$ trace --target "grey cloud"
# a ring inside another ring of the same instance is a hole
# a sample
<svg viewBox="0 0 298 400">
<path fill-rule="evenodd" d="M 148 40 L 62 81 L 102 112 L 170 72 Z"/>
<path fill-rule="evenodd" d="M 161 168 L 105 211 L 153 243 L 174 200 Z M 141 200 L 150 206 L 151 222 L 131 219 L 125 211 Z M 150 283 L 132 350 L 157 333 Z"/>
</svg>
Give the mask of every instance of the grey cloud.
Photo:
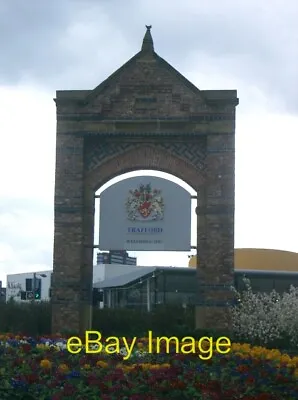
<svg viewBox="0 0 298 400">
<path fill-rule="evenodd" d="M 0 244 L 10 246 L 18 257 L 22 255 L 22 259 L 26 262 L 30 260 L 40 263 L 44 262 L 45 258 L 50 262 L 51 252 L 48 251 L 48 245 L 52 242 L 53 232 L 53 205 L 41 200 L 19 198 L 19 199 L 8 198 L 0 200 Z"/>
<path fill-rule="evenodd" d="M 68 11 L 65 1 L 57 2 L 43 2 L 36 0 L 25 2 L 21 0 L 17 0 L 10 2 L 2 2 L 1 14 L 0 37 L 3 58 L 1 64 L 1 81 L 10 83 L 12 84 L 21 79 L 33 70 L 37 72 L 43 68 L 46 76 L 53 65 L 53 60 L 55 53 L 55 44 L 59 36 L 63 34 L 64 26 L 71 22 L 70 8 Z"/>
<path fill-rule="evenodd" d="M 103 25 L 114 24 L 110 19 L 113 15 L 106 15 L 105 8 L 106 1 L 100 3 L 90 0 L 81 1 L 73 0 L 55 0 L 48 2 L 37 0 L 30 0 L 26 2 L 18 0 L 3 4 L 0 14 L 0 44 L 3 56 L 0 67 L 0 84 L 14 84 L 24 80 L 32 80 L 47 86 L 59 82 L 59 77 L 64 81 L 66 76 L 72 69 L 77 70 L 77 65 L 84 61 L 87 48 L 90 55 L 90 61 L 95 58 L 98 65 L 98 60 L 95 54 L 97 49 L 92 46 L 93 42 L 97 35 L 94 31 L 94 26 L 101 32 L 97 46 L 99 50 L 101 46 L 100 40 L 107 42 Z M 77 76 L 78 82 L 84 73 L 88 73 L 89 63 L 87 62 Z M 89 37 L 88 30 L 90 30 L 93 37 Z M 113 11 L 113 7 L 107 9 Z"/>
<path fill-rule="evenodd" d="M 0 215 L 8 209 L 16 210 L 15 212 L 21 211 L 32 212 L 37 215 L 43 215 L 48 213 L 52 211 L 52 205 L 53 201 L 47 201 L 39 199 L 29 198 L 23 198 L 22 198 L 21 194 L 19 198 L 10 198 L 12 197 L 6 198 L 2 197 L 0 201 Z"/>
<path fill-rule="evenodd" d="M 47 86 L 50 90 L 76 88 L 93 88 L 140 49 L 145 24 L 152 24 L 156 51 L 184 73 L 193 68 L 190 64 L 196 60 L 198 71 L 216 67 L 219 75 L 235 76 L 235 83 L 242 79 L 248 86 L 256 85 L 269 96 L 276 96 L 285 103 L 290 111 L 297 111 L 298 101 L 295 86 L 298 82 L 298 49 L 297 45 L 298 31 L 296 22 L 298 15 L 298 4 L 295 0 L 269 2 L 245 1 L 240 3 L 235 0 L 223 2 L 211 1 L 205 6 L 194 0 L 186 0 L 182 2 L 133 0 L 124 2 L 119 0 L 98 2 L 94 0 L 77 1 L 65 0 L 46 2 L 35 0 L 26 1 L 16 0 L 6 3 L 1 12 L 0 46 L 5 57 L 0 66 L 0 83 L 14 84 L 22 80 L 26 80 Z M 207 89 L 204 85 L 197 82 L 198 86 Z"/>
</svg>

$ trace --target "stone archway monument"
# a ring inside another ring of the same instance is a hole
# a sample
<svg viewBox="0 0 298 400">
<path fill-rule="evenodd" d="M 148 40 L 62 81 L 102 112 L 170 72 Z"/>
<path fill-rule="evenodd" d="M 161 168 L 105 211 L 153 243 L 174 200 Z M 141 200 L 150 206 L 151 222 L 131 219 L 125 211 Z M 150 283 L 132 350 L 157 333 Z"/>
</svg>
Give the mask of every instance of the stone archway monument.
<svg viewBox="0 0 298 400">
<path fill-rule="evenodd" d="M 196 308 L 196 328 L 228 329 L 230 325 L 228 302 L 233 298 L 229 287 L 233 284 L 234 262 L 234 215 L 235 157 L 235 108 L 238 103 L 237 90 L 200 90 L 190 82 L 163 59 L 155 53 L 150 28 L 147 27 L 141 49 L 136 55 L 93 90 L 56 91 L 57 120 L 54 255 L 52 291 L 52 333 L 67 331 L 80 334 L 91 328 L 95 193 L 97 189 L 112 178 L 129 171 L 144 169 L 160 170 L 178 176 L 198 192 L 197 216 L 198 220 L 197 249 L 201 265 L 197 268 L 198 286 L 198 296 Z"/>
</svg>

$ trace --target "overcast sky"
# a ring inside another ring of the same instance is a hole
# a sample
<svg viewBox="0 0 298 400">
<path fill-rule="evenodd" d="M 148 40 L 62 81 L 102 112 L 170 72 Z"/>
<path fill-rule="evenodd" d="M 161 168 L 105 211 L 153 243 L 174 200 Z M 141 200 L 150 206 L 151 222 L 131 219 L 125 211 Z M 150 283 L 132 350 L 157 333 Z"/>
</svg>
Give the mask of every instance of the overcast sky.
<svg viewBox="0 0 298 400">
<path fill-rule="evenodd" d="M 240 103 L 237 109 L 236 132 L 236 208 L 235 247 L 271 248 L 298 251 L 297 229 L 298 223 L 297 153 L 298 143 L 298 6 L 297 0 L 216 0 L 205 2 L 194 0 L 177 1 L 173 0 L 93 0 L 25 0 L 0 0 L 0 133 L 1 137 L 0 156 L 0 280 L 6 283 L 6 274 L 47 269 L 52 268 L 54 174 L 55 160 L 55 91 L 66 89 L 92 89 L 140 50 L 146 24 L 151 24 L 156 52 L 201 89 L 237 89 Z M 187 254 L 141 253 L 139 265 L 188 265 Z"/>
</svg>

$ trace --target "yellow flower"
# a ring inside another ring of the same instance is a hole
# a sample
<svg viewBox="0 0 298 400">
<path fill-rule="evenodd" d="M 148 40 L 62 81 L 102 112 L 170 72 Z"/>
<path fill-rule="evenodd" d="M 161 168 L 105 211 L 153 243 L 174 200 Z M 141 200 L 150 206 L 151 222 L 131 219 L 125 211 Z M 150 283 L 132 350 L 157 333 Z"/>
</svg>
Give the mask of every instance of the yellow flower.
<svg viewBox="0 0 298 400">
<path fill-rule="evenodd" d="M 201 341 L 202 342 L 198 341 L 196 343 L 196 347 L 200 347 L 199 346 L 204 350 L 208 350 L 210 347 L 210 342 L 206 340 L 205 340 Z"/>
<path fill-rule="evenodd" d="M 154 370 L 162 368 L 163 366 L 170 365 L 168 364 L 154 364 L 146 363 L 142 363 L 138 365 L 143 368 L 145 370 Z M 132 367 L 135 367 L 136 365 L 137 364 L 133 364 Z"/>
<path fill-rule="evenodd" d="M 39 349 L 43 350 L 44 349 L 47 347 L 43 344 L 36 344 L 36 348 Z"/>
<path fill-rule="evenodd" d="M 248 344 L 232 343 L 231 350 L 232 348 L 232 354 L 237 356 L 243 359 L 245 358 L 258 359 L 270 360 L 275 362 L 276 367 L 287 365 L 289 368 L 298 367 L 298 356 L 292 358 L 287 354 L 281 354 L 280 350 L 274 349 L 267 349 L 263 347 L 257 346 L 252 346 Z"/>
<path fill-rule="evenodd" d="M 84 364 L 83 368 L 86 369 L 90 369 L 91 365 L 90 367 L 90 364 Z"/>
<path fill-rule="evenodd" d="M 236 352 L 240 350 L 241 349 L 241 345 L 238 343 L 232 343 L 231 348 L 232 351 L 236 351 Z"/>
<path fill-rule="evenodd" d="M 161 368 L 161 365 L 157 364 L 152 364 L 154 365 L 150 365 L 149 368 L 149 369 L 156 370 Z"/>
<path fill-rule="evenodd" d="M 298 357 L 296 356 L 292 358 L 292 362 L 298 367 Z"/>
<path fill-rule="evenodd" d="M 49 360 L 45 359 L 44 359 L 40 361 L 40 366 L 45 369 L 50 369 L 52 365 L 52 364 Z"/>
<path fill-rule="evenodd" d="M 297 379 L 298 377 L 298 369 L 297 367 L 294 371 L 294 375 Z"/>
<path fill-rule="evenodd" d="M 150 369 L 151 365 L 152 364 L 146 363 L 141 363 L 139 364 L 141 368 L 142 367 L 145 371 L 146 370 Z"/>
<path fill-rule="evenodd" d="M 99 360 L 98 362 L 97 360 L 96 366 L 100 367 L 105 368 L 108 366 L 108 363 L 104 361 Z"/>
<path fill-rule="evenodd" d="M 137 347 L 139 348 L 143 348 L 144 347 L 143 343 L 139 342 L 138 344 L 137 342 Z"/>
<path fill-rule="evenodd" d="M 231 348 L 231 353 L 235 353 L 236 355 L 241 357 L 241 354 L 249 354 L 251 352 L 251 348 L 249 344 L 246 344 L 232 343 Z"/>
<path fill-rule="evenodd" d="M 295 362 L 294 364 L 291 360 L 291 362 L 287 363 L 286 367 L 287 365 L 287 368 L 295 368 L 296 367 Z"/>
<path fill-rule="evenodd" d="M 164 363 L 160 365 L 162 366 L 160 367 L 165 368 L 170 368 L 170 364 L 166 363 Z"/>
<path fill-rule="evenodd" d="M 122 366 L 122 370 L 125 372 L 129 372 L 135 368 L 132 366 Z"/>
<path fill-rule="evenodd" d="M 65 364 L 60 364 L 58 368 L 58 371 L 61 373 L 67 373 L 69 370 L 68 366 Z"/>
<path fill-rule="evenodd" d="M 242 359 L 248 359 L 249 357 L 249 355 L 245 353 L 239 352 L 238 352 L 234 354 Z"/>
<path fill-rule="evenodd" d="M 291 361 L 291 357 L 290 359 L 289 355 L 285 354 L 281 356 L 280 361 L 281 363 L 285 363 L 285 364 L 290 362 Z"/>
</svg>

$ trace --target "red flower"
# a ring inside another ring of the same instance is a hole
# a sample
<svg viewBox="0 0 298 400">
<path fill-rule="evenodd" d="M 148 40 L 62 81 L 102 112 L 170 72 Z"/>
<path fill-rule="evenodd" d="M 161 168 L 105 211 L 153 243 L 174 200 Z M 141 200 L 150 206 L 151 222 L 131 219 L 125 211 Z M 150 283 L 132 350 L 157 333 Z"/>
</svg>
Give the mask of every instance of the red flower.
<svg viewBox="0 0 298 400">
<path fill-rule="evenodd" d="M 184 390 L 186 388 L 186 384 L 182 381 L 175 381 L 177 382 L 172 382 L 171 387 L 172 385 L 172 388 L 180 390 Z"/>
<path fill-rule="evenodd" d="M 240 372 L 244 373 L 249 371 L 249 367 L 246 365 L 240 365 L 237 367 L 237 371 Z"/>
<path fill-rule="evenodd" d="M 251 376 L 247 378 L 245 382 L 248 384 L 253 384 L 255 381 L 255 379 Z"/>
<path fill-rule="evenodd" d="M 27 384 L 32 384 L 37 382 L 39 381 L 39 377 L 35 374 L 30 374 L 26 376 L 26 381 L 29 383 Z"/>
<path fill-rule="evenodd" d="M 264 394 L 260 394 L 255 397 L 255 400 L 273 400 L 273 398 L 271 394 L 267 393 L 262 393 Z"/>
<path fill-rule="evenodd" d="M 52 398 L 52 400 L 62 400 L 64 396 L 63 393 L 59 392 L 59 393 L 54 394 Z"/>
<path fill-rule="evenodd" d="M 29 344 L 22 344 L 21 346 L 21 350 L 25 353 L 29 353 L 31 350 L 31 345 Z"/>
<path fill-rule="evenodd" d="M 196 382 L 195 382 L 193 386 L 197 389 L 200 390 L 207 390 L 207 386 L 204 384 L 198 381 Z"/>
<path fill-rule="evenodd" d="M 13 366 L 16 366 L 14 367 L 22 365 L 24 360 L 21 358 L 16 358 L 13 362 Z"/>
<path fill-rule="evenodd" d="M 280 374 L 279 373 L 276 377 L 276 381 L 280 383 L 285 383 L 289 381 L 290 380 L 286 377 Z"/>
<path fill-rule="evenodd" d="M 227 364 L 229 361 L 229 359 L 225 357 L 221 357 L 223 358 L 220 358 L 220 364 L 223 365 Z"/>
<path fill-rule="evenodd" d="M 63 391 L 64 395 L 69 396 L 74 395 L 76 392 L 76 388 L 72 385 L 68 383 L 65 383 L 64 388 L 63 386 Z"/>
<path fill-rule="evenodd" d="M 215 389 L 215 391 L 219 391 L 221 389 L 221 385 L 219 381 L 213 380 L 211 380 L 208 385 L 208 387 L 214 391 Z"/>
</svg>

